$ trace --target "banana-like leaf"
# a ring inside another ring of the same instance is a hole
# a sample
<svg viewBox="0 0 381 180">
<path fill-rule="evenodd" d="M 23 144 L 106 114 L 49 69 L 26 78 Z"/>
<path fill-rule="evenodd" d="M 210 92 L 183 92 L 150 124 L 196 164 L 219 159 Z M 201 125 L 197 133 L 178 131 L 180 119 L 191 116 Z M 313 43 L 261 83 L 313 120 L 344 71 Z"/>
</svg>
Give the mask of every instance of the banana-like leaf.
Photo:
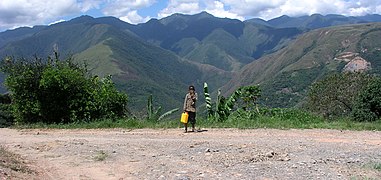
<svg viewBox="0 0 381 180">
<path fill-rule="evenodd" d="M 208 113 L 209 116 L 213 114 L 212 105 L 210 95 L 208 91 L 208 86 L 206 82 L 204 82 L 204 93 L 206 104 L 207 109 Z"/>
<path fill-rule="evenodd" d="M 159 121 L 168 116 L 179 110 L 179 108 L 174 108 L 176 109 L 173 109 L 169 111 L 168 111 L 160 116 L 158 119 L 158 121 Z"/>
</svg>

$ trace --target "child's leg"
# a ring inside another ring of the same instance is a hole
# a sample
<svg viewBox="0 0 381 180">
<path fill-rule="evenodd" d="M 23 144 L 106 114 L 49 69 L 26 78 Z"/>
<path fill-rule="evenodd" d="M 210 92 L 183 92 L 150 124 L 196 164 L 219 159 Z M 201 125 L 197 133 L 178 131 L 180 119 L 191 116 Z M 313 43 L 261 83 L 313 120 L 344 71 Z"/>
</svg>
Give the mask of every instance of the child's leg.
<svg viewBox="0 0 381 180">
<path fill-rule="evenodd" d="M 189 122 L 191 123 L 192 127 L 192 132 L 196 131 L 195 130 L 195 125 L 196 121 L 195 116 L 196 115 L 195 112 L 189 112 Z"/>
</svg>

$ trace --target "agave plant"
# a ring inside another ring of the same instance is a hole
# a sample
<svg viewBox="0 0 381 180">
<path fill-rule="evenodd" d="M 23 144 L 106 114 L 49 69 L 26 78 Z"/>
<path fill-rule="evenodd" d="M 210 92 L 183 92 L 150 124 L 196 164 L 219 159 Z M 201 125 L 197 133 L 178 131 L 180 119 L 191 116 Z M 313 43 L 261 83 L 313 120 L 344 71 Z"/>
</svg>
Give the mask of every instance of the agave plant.
<svg viewBox="0 0 381 180">
<path fill-rule="evenodd" d="M 159 121 L 163 119 L 168 116 L 169 116 L 179 110 L 179 108 L 176 108 L 166 112 L 162 114 L 161 115 L 161 111 L 162 107 L 160 105 L 155 111 L 155 108 L 153 106 L 153 97 L 151 93 L 147 101 L 147 120 L 152 121 Z"/>
</svg>

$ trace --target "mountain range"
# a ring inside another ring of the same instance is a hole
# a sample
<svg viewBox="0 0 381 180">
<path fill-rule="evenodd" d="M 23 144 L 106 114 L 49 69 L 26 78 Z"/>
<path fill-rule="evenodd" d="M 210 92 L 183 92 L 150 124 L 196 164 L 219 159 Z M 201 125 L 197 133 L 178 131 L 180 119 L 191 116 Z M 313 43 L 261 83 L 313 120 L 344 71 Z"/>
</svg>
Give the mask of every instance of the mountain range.
<svg viewBox="0 0 381 180">
<path fill-rule="evenodd" d="M 78 62 L 87 62 L 90 72 L 99 76 L 112 75 L 117 87 L 129 95 L 131 109 L 138 111 L 143 110 L 149 94 L 153 94 L 156 105 L 161 105 L 166 109 L 180 107 L 189 84 L 195 85 L 202 98 L 202 83 L 207 81 L 212 92 L 220 88 L 226 96 L 240 86 L 259 83 L 263 93 L 262 103 L 274 107 L 291 107 L 301 103 L 309 85 L 326 74 L 343 71 L 348 64 L 357 67 L 353 59 L 360 59 L 370 64 L 366 70 L 375 73 L 380 73 L 381 62 L 380 55 L 381 44 L 378 39 L 380 39 L 381 15 L 370 15 L 359 17 L 349 17 L 338 15 L 316 15 L 297 17 L 282 16 L 271 20 L 253 19 L 242 21 L 232 19 L 215 17 L 205 12 L 193 15 L 175 14 L 162 19 L 152 19 L 148 22 L 136 25 L 129 24 L 113 17 L 94 18 L 89 16 L 82 16 L 68 21 L 46 26 L 25 27 L 0 32 L 0 56 L 29 57 L 35 55 L 42 57 L 50 56 L 55 49 L 64 57 L 72 55 Z"/>
</svg>

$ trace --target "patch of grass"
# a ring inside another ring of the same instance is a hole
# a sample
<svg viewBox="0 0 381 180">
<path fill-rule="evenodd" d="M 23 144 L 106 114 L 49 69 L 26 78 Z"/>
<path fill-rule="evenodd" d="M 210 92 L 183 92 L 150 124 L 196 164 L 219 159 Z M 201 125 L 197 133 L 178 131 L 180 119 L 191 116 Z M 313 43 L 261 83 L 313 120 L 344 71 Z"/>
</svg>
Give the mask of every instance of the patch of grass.
<svg viewBox="0 0 381 180">
<path fill-rule="evenodd" d="M 247 129 L 264 128 L 287 129 L 329 129 L 352 130 L 374 130 L 381 131 L 381 120 L 374 122 L 355 122 L 348 118 L 343 118 L 333 119 L 327 120 L 320 116 L 315 115 L 311 113 L 295 109 L 283 109 L 282 111 L 272 115 L 259 115 L 248 117 L 250 116 L 240 116 L 233 114 L 233 117 L 231 117 L 226 121 L 222 122 L 210 121 L 203 119 L 198 121 L 198 125 L 203 127 L 224 128 L 238 128 Z"/>
<path fill-rule="evenodd" d="M 21 173 L 30 174 L 34 173 L 34 171 L 33 171 L 26 165 L 25 164 L 21 158 L 21 157 L 11 152 L 6 148 L 4 146 L 0 145 L 0 168 L 3 169 L 9 169 L 12 171 Z"/>
<path fill-rule="evenodd" d="M 108 156 L 108 154 L 102 150 L 100 151 L 98 151 L 94 158 L 94 160 L 99 161 L 104 161 Z"/>
<path fill-rule="evenodd" d="M 266 114 L 259 115 L 241 114 L 233 113 L 228 120 L 221 122 L 206 119 L 201 113 L 197 115 L 197 127 L 206 128 L 234 128 L 249 129 L 264 128 L 287 129 L 328 129 L 351 130 L 372 130 L 381 131 L 381 120 L 373 122 L 357 122 L 348 118 L 326 119 L 320 116 L 304 111 L 296 109 L 279 109 Z M 150 128 L 157 129 L 162 128 L 166 129 L 171 128 L 178 128 L 183 126 L 180 122 L 180 116 L 176 119 L 163 120 L 158 122 L 136 119 L 105 119 L 89 122 L 78 122 L 67 124 L 34 124 L 19 126 L 17 128 L 38 128 L 71 129 L 88 129 L 111 128 L 118 128 L 135 129 Z"/>
<path fill-rule="evenodd" d="M 374 164 L 373 168 L 379 171 L 381 171 L 381 163 L 378 163 Z"/>
<path fill-rule="evenodd" d="M 46 128 L 51 129 L 49 128 L 56 129 L 88 129 L 111 128 L 125 128 L 130 129 L 153 128 L 174 128 L 178 126 L 179 122 L 179 120 L 165 120 L 158 122 L 149 121 L 145 120 L 133 119 L 126 119 L 120 118 L 122 119 L 103 119 L 95 121 L 87 122 L 78 122 L 66 124 L 51 124 L 37 123 L 33 124 L 21 125 L 17 126 L 17 128 Z"/>
</svg>

